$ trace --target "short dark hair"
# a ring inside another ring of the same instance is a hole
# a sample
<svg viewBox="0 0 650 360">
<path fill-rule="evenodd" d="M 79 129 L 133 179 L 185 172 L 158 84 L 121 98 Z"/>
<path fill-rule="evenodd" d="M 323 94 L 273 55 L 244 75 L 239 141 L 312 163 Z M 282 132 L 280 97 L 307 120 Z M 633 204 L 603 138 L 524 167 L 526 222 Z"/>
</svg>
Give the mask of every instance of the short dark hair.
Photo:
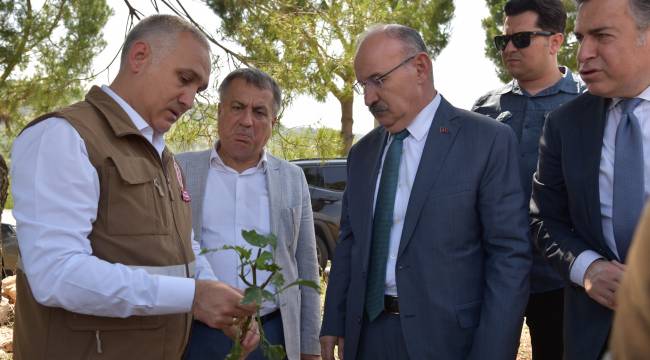
<svg viewBox="0 0 650 360">
<path fill-rule="evenodd" d="M 550 31 L 556 33 L 564 33 L 566 24 L 567 16 L 565 8 L 561 0 L 510 0 L 505 4 L 504 11 L 507 16 L 515 16 L 527 11 L 531 11 L 538 14 L 537 26 L 546 31 Z"/>
<path fill-rule="evenodd" d="M 630 9 L 631 14 L 635 21 L 637 28 L 642 30 L 650 27 L 650 1 L 646 0 L 628 0 L 628 4 Z M 583 3 L 589 0 L 575 0 L 577 5 L 579 6 Z"/>
<path fill-rule="evenodd" d="M 276 81 L 269 75 L 263 71 L 256 68 L 240 68 L 229 73 L 219 86 L 218 91 L 220 100 L 223 99 L 225 93 L 227 92 L 230 85 L 235 79 L 242 79 L 260 89 L 272 91 L 273 96 L 273 108 L 274 118 L 278 114 L 281 107 L 282 97 L 281 90 Z"/>
</svg>

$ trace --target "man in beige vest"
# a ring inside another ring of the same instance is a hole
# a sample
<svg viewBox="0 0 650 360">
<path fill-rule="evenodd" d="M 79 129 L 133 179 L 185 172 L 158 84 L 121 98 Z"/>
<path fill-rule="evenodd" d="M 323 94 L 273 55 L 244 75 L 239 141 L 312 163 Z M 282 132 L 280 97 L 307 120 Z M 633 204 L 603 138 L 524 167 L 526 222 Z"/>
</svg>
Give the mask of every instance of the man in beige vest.
<svg viewBox="0 0 650 360">
<path fill-rule="evenodd" d="M 645 211 L 636 230 L 635 236 L 628 254 L 627 269 L 616 295 L 617 303 L 612 333 L 610 341 L 610 349 L 614 359 L 619 360 L 647 359 L 650 354 L 650 217 L 650 207 L 646 206 Z"/>
<path fill-rule="evenodd" d="M 82 102 L 40 117 L 28 125 L 14 142 L 12 153 L 12 175 L 21 262 L 17 275 L 18 298 L 14 331 L 15 359 L 180 359 L 187 341 L 192 315 L 203 322 L 232 335 L 239 317 L 251 315 L 255 307 L 239 305 L 243 295 L 226 284 L 218 282 L 192 238 L 190 203 L 183 176 L 170 151 L 165 147 L 163 135 L 184 112 L 191 108 L 196 94 L 207 87 L 210 70 L 209 46 L 204 36 L 195 27 L 175 16 L 157 15 L 142 20 L 129 34 L 123 46 L 120 71 L 111 86 L 93 87 Z M 260 337 L 251 331 L 243 340 L 245 351 L 253 350 Z"/>
</svg>

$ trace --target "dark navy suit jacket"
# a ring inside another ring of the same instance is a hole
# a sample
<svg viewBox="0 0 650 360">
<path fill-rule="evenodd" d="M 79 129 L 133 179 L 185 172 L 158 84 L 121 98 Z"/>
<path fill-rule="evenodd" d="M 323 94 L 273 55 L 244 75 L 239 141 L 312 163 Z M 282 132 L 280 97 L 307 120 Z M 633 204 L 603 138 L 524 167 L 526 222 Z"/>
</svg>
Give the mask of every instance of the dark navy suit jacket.
<svg viewBox="0 0 650 360">
<path fill-rule="evenodd" d="M 618 259 L 606 244 L 602 229 L 599 192 L 599 171 L 607 108 L 610 100 L 585 93 L 549 114 L 540 143 L 540 158 L 533 185 L 531 208 L 538 246 L 550 262 L 570 284 L 570 267 L 576 257 L 585 250 L 593 250 L 609 260 Z M 612 322 L 612 312 L 589 297 L 582 287 L 573 284 L 565 289 L 564 334 L 565 359 L 569 360 L 578 359 L 599 359 L 602 350 L 606 343 Z"/>
<path fill-rule="evenodd" d="M 528 213 L 520 182 L 515 137 L 511 129 L 484 116 L 455 108 L 442 98 L 430 129 L 410 196 L 395 269 L 402 329 L 410 359 L 514 359 L 517 351 L 524 309 L 528 298 L 528 278 L 531 265 L 531 250 L 528 239 Z M 364 137 L 351 149 L 348 160 L 348 184 L 344 195 L 340 238 L 330 274 L 321 334 L 345 337 L 345 359 L 356 359 L 363 318 L 373 213 L 374 191 L 384 145 L 389 134 L 380 126 Z"/>
</svg>

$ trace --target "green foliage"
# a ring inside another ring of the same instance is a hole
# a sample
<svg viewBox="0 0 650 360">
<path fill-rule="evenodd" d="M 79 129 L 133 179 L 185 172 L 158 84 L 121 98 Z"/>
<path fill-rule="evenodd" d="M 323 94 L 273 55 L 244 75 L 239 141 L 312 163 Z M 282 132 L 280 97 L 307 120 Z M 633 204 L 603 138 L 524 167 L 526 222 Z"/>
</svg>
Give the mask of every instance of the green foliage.
<svg viewBox="0 0 650 360">
<path fill-rule="evenodd" d="M 485 0 L 491 16 L 483 19 L 482 25 L 485 30 L 486 40 L 485 54 L 496 65 L 496 72 L 501 81 L 507 83 L 512 79 L 503 65 L 500 52 L 495 47 L 493 43 L 493 37 L 502 34 L 503 23 L 505 16 L 503 9 L 507 0 Z M 577 49 L 578 45 L 573 34 L 573 30 L 575 25 L 576 11 L 576 7 L 573 0 L 562 0 L 567 12 L 567 22 L 565 32 L 565 41 L 558 55 L 558 60 L 559 64 L 567 66 L 573 70 L 577 68 L 576 57 Z"/>
<path fill-rule="evenodd" d="M 243 352 L 240 341 L 250 328 L 251 321 L 256 321 L 260 335 L 260 345 L 266 358 L 270 360 L 280 360 L 285 358 L 286 354 L 282 345 L 271 345 L 266 338 L 260 318 L 259 307 L 264 301 L 273 301 L 278 294 L 293 286 L 306 286 L 314 289 L 320 293 L 320 285 L 309 280 L 299 279 L 285 286 L 283 277 L 280 272 L 281 268 L 274 262 L 272 253 L 263 249 L 270 246 L 274 251 L 277 245 L 277 238 L 274 234 L 264 235 L 259 234 L 254 230 L 242 230 L 242 236 L 247 243 L 258 249 L 256 258 L 251 258 L 252 250 L 238 246 L 227 245 L 218 249 L 202 249 L 201 254 L 213 251 L 224 250 L 233 250 L 238 254 L 240 262 L 240 279 L 248 286 L 245 290 L 242 304 L 258 304 L 258 311 L 254 317 L 245 319 L 239 329 L 232 348 L 226 359 L 239 360 Z M 268 280 L 261 284 L 257 282 L 257 270 L 262 270 L 271 272 Z M 275 294 L 265 290 L 269 283 L 273 284 L 275 288 Z M 246 274 L 252 274 L 252 284 L 248 279 Z"/>
<path fill-rule="evenodd" d="M 273 154 L 284 159 L 291 160 L 305 158 L 334 158 L 339 156 L 343 143 L 339 131 L 329 128 L 319 127 L 317 128 L 309 127 L 293 129 L 287 129 L 281 126 L 276 126 L 273 136 L 267 145 L 267 149 Z"/>
<path fill-rule="evenodd" d="M 9 151 L 12 140 L 27 121 L 40 114 L 82 98 L 82 82 L 91 69 L 92 59 L 105 44 L 101 31 L 111 12 L 105 0 L 57 0 L 45 1 L 40 9 L 33 8 L 31 0 L 16 0 L 14 1 L 0 1 L 0 122 L 4 121 L 6 126 L 0 132 L 0 152 L 6 155 Z"/>
<path fill-rule="evenodd" d="M 222 20 L 221 33 L 224 38 L 240 44 L 246 52 L 245 62 L 267 72 L 276 79 L 289 97 L 299 94 L 308 94 L 323 102 L 329 92 L 340 101 L 342 110 L 341 129 L 343 144 L 338 153 L 345 155 L 353 141 L 352 126 L 353 85 L 356 80 L 352 64 L 355 50 L 355 41 L 359 34 L 371 25 L 378 23 L 399 23 L 413 27 L 421 32 L 432 56 L 436 56 L 447 44 L 449 35 L 449 24 L 455 8 L 452 0 L 388 1 L 360 0 L 205 0 Z"/>
</svg>

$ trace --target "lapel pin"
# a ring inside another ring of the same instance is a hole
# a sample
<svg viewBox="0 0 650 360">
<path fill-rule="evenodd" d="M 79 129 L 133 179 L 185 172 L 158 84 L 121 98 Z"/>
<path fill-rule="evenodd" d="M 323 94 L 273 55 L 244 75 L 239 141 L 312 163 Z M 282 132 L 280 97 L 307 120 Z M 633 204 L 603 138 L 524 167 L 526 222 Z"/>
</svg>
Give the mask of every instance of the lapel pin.
<svg viewBox="0 0 650 360">
<path fill-rule="evenodd" d="M 443 134 L 447 134 L 449 133 L 449 129 L 446 127 L 440 127 L 439 130 L 440 133 Z"/>
</svg>

